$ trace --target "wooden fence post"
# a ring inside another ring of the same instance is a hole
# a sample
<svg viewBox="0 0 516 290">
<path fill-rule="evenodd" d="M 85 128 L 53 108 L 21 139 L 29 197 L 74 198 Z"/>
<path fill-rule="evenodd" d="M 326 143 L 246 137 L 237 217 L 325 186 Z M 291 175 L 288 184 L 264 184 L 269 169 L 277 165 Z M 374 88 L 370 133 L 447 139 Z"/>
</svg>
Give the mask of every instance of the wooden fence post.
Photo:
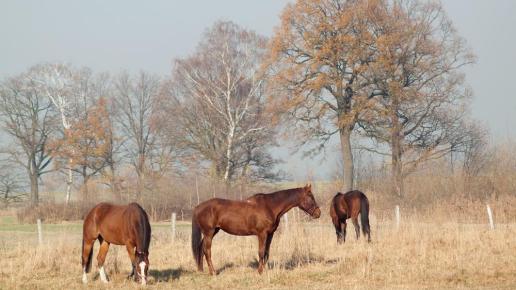
<svg viewBox="0 0 516 290">
<path fill-rule="evenodd" d="M 490 204 L 486 204 L 488 217 L 489 225 L 491 230 L 494 230 L 494 223 L 491 209 L 489 205 Z"/>
<path fill-rule="evenodd" d="M 171 220 L 172 234 L 172 241 L 175 241 L 176 231 L 176 214 L 174 211 L 171 216 Z"/>
<path fill-rule="evenodd" d="M 395 209 L 396 223 L 396 228 L 399 229 L 400 223 L 400 210 L 399 205 L 396 205 Z"/>
<path fill-rule="evenodd" d="M 38 241 L 39 245 L 42 245 L 43 241 L 42 240 L 42 226 L 41 219 L 37 219 L 37 225 L 38 237 Z"/>
</svg>

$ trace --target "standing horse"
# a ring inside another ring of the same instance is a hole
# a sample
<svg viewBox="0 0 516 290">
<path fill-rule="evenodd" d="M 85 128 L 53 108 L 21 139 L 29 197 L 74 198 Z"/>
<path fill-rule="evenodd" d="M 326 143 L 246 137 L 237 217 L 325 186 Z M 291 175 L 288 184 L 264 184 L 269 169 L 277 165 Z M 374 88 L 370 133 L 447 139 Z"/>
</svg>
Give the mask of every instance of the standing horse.
<svg viewBox="0 0 516 290">
<path fill-rule="evenodd" d="M 90 270 L 91 266 L 94 242 L 98 239 L 100 243 L 100 249 L 97 258 L 100 278 L 102 282 L 108 282 L 103 266 L 110 244 L 121 245 L 125 245 L 132 263 L 132 272 L 130 276 L 134 276 L 135 270 L 137 266 L 135 280 L 141 279 L 142 286 L 146 284 L 146 280 L 149 263 L 148 259 L 151 230 L 147 214 L 141 206 L 136 203 L 132 203 L 126 206 L 119 206 L 106 203 L 100 203 L 89 212 L 84 221 L 83 228 L 82 256 L 83 278 L 83 283 L 87 283 L 87 274 Z"/>
<path fill-rule="evenodd" d="M 256 194 L 243 201 L 237 201 L 215 198 L 211 199 L 200 204 L 194 209 L 192 220 L 192 236 L 191 243 L 193 255 L 199 271 L 203 271 L 203 253 L 209 267 L 209 272 L 212 276 L 215 273 L 211 259 L 211 247 L 212 239 L 220 229 L 232 235 L 244 236 L 257 235 L 259 244 L 259 262 L 258 273 L 262 273 L 269 256 L 269 251 L 273 236 L 279 224 L 281 216 L 294 207 L 298 207 L 314 218 L 318 218 L 321 213 L 312 193 L 311 184 L 304 187 L 284 190 L 268 194 Z"/>
<path fill-rule="evenodd" d="M 355 189 L 344 194 L 338 192 L 332 200 L 332 203 L 330 207 L 330 215 L 336 230 L 337 237 L 337 241 L 339 244 L 345 242 L 346 230 L 346 219 L 351 218 L 355 228 L 357 240 L 360 237 L 360 227 L 358 223 L 358 214 L 360 213 L 363 234 L 368 236 L 368 242 L 371 242 L 370 233 L 370 228 L 368 214 L 369 216 L 369 202 L 365 194 Z"/>
</svg>

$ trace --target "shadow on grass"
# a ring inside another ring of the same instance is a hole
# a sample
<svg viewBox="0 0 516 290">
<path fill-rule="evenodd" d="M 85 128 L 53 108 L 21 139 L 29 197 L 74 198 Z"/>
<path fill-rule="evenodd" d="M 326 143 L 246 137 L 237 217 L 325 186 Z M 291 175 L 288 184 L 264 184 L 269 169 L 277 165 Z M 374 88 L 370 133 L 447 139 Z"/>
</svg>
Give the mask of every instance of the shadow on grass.
<svg viewBox="0 0 516 290">
<path fill-rule="evenodd" d="M 306 255 L 299 255 L 293 254 L 288 260 L 282 263 L 274 263 L 272 260 L 267 263 L 267 269 L 273 269 L 277 267 L 288 270 L 292 270 L 294 269 L 310 263 L 315 263 L 334 264 L 338 263 L 338 259 L 333 259 L 327 260 L 323 258 L 325 257 L 317 256 L 312 254 Z M 256 258 L 247 265 L 254 269 L 258 269 L 259 262 Z"/>
<path fill-rule="evenodd" d="M 154 270 L 149 270 L 149 276 L 150 276 L 154 277 L 157 282 L 167 282 L 171 280 L 175 280 L 179 279 L 182 275 L 187 274 L 193 273 L 192 271 L 186 270 L 181 267 L 180 267 L 176 269 Z"/>
<path fill-rule="evenodd" d="M 216 275 L 218 275 L 228 269 L 230 269 L 234 267 L 234 264 L 232 263 L 226 263 L 226 265 L 225 263 L 223 267 L 216 271 Z"/>
</svg>

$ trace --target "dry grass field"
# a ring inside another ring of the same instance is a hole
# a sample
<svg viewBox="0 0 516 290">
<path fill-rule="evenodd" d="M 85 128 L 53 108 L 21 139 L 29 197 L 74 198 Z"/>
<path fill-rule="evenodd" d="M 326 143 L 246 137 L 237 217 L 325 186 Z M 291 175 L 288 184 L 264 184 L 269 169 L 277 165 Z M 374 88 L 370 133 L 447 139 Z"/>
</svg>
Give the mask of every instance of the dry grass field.
<svg viewBox="0 0 516 290">
<path fill-rule="evenodd" d="M 257 273 L 257 242 L 255 237 L 237 237 L 219 233 L 214 240 L 212 255 L 218 275 L 212 277 L 205 273 L 196 273 L 190 247 L 190 226 L 188 222 L 178 222 L 176 239 L 172 241 L 170 223 L 153 223 L 153 232 L 150 253 L 150 276 L 149 289 L 173 288 L 178 289 L 362 289 L 366 288 L 411 289 L 487 288 L 492 289 L 516 289 L 516 223 L 497 224 L 495 230 L 490 230 L 486 224 L 475 224 L 458 222 L 432 223 L 418 221 L 416 217 L 404 216 L 399 230 L 391 219 L 371 217 L 372 243 L 368 244 L 363 239 L 355 241 L 353 226 L 349 222 L 347 240 L 344 245 L 337 245 L 335 235 L 327 215 L 318 220 L 310 221 L 294 211 L 290 215 L 288 228 L 283 221 L 272 243 L 269 267 L 262 276 Z M 105 284 L 99 281 L 95 259 L 87 287 L 81 283 L 80 253 L 81 249 L 81 223 L 44 224 L 44 245 L 37 246 L 36 225 L 19 225 L 12 216 L 3 216 L 0 220 L 0 289 L 132 289 L 141 288 L 138 284 L 126 279 L 130 269 L 128 255 L 123 247 L 112 246 L 108 255 L 106 267 L 111 283 Z M 98 242 L 95 246 L 94 256 L 98 249 Z"/>
</svg>

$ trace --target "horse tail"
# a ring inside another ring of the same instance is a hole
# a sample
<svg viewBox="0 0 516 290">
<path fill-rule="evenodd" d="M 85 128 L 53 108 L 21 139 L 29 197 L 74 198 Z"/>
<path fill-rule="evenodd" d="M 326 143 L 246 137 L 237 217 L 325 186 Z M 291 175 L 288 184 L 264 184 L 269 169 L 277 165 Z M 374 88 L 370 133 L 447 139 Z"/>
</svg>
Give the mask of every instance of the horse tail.
<svg viewBox="0 0 516 290">
<path fill-rule="evenodd" d="M 93 250 L 94 242 L 92 245 L 89 254 L 88 252 L 88 256 L 87 261 L 84 261 L 84 250 L 85 242 L 84 237 L 82 241 L 82 245 L 81 258 L 83 267 L 85 267 L 84 271 L 87 273 L 89 273 L 91 268 L 92 260 Z"/>
<path fill-rule="evenodd" d="M 339 196 L 340 192 L 336 192 L 338 193 L 332 198 L 330 208 L 330 216 L 335 215 L 338 221 L 337 208 L 337 196 Z"/>
<path fill-rule="evenodd" d="M 360 208 L 361 218 L 362 230 L 364 235 L 368 234 L 368 239 L 370 242 L 370 234 L 369 213 L 369 202 L 365 194 L 362 193 L 361 198 Z"/>
<path fill-rule="evenodd" d="M 200 225 L 198 223 L 195 212 L 194 213 L 192 217 L 192 227 L 191 242 L 192 252 L 197 265 L 198 271 L 202 271 L 203 267 L 202 252 L 202 242 L 203 244 Z"/>
</svg>

